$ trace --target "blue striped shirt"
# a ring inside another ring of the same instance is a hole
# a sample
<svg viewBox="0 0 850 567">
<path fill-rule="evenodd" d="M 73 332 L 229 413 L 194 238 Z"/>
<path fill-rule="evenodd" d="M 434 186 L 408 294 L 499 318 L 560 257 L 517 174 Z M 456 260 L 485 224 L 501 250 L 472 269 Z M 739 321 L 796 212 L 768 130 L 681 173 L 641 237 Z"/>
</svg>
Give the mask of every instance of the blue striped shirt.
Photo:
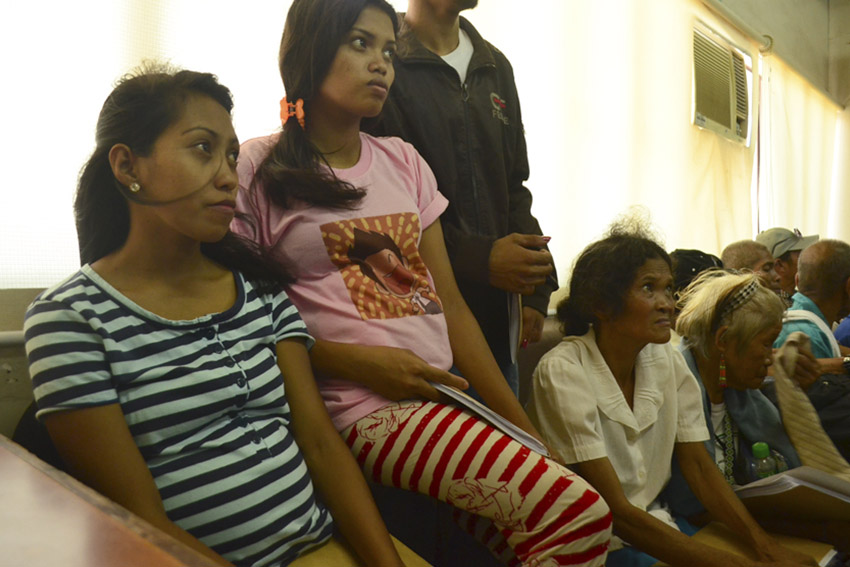
<svg viewBox="0 0 850 567">
<path fill-rule="evenodd" d="M 169 518 L 224 557 L 240 565 L 279 565 L 288 563 L 300 553 L 327 540 L 333 528 L 329 512 L 317 502 L 307 468 L 290 430 L 290 412 L 274 350 L 277 342 L 289 338 L 301 338 L 312 344 L 303 321 L 285 294 L 261 295 L 239 273 L 234 274 L 238 299 L 228 311 L 182 321 L 169 320 L 141 308 L 111 286 L 88 266 L 39 296 L 28 309 L 25 321 L 26 347 L 39 414 L 119 403 L 131 432 L 153 476 Z"/>
</svg>

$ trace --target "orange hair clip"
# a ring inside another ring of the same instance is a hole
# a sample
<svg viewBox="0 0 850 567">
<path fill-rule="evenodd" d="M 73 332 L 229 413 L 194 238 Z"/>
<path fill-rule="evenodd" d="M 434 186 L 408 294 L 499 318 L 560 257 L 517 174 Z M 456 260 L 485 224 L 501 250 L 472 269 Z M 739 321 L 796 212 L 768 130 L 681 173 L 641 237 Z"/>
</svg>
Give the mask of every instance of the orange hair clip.
<svg viewBox="0 0 850 567">
<path fill-rule="evenodd" d="M 305 129 L 305 114 L 303 106 L 304 102 L 302 98 L 297 99 L 295 103 L 288 103 L 286 96 L 280 100 L 280 115 L 281 123 L 285 124 L 291 117 L 295 116 L 302 129 Z"/>
</svg>

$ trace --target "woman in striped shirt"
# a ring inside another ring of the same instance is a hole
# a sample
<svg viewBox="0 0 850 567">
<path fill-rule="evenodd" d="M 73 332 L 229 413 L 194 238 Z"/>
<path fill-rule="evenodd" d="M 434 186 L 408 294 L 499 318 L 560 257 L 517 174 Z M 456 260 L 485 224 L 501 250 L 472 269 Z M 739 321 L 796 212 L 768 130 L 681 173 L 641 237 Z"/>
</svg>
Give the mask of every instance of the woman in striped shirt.
<svg viewBox="0 0 850 567">
<path fill-rule="evenodd" d="M 97 146 L 80 177 L 75 206 L 83 267 L 74 275 L 40 295 L 29 308 L 25 322 L 26 344 L 39 414 L 70 471 L 80 479 L 169 534 L 222 564 L 282 565 L 329 539 L 335 523 L 368 565 L 402 565 L 356 463 L 334 429 L 315 386 L 306 349 L 313 344 L 298 313 L 280 287 L 291 280 L 286 271 L 263 258 L 251 245 L 229 232 L 237 191 L 236 160 L 240 148 L 230 120 L 231 94 L 209 74 L 153 68 L 121 82 L 105 101 L 97 126 Z"/>
</svg>

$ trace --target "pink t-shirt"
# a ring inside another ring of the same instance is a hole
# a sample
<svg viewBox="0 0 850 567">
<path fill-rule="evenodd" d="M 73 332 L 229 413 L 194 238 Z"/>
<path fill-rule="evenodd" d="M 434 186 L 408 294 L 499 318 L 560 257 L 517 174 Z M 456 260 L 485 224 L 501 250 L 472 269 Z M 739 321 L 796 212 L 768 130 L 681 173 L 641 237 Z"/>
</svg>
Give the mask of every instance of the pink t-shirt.
<svg viewBox="0 0 850 567">
<path fill-rule="evenodd" d="M 367 192 L 355 210 L 334 210 L 304 205 L 285 210 L 273 205 L 262 187 L 250 188 L 255 172 L 277 139 L 277 135 L 249 140 L 242 145 L 238 168 L 240 184 L 237 209 L 248 214 L 255 226 L 237 219 L 232 230 L 275 250 L 298 280 L 286 290 L 314 337 L 330 341 L 367 345 L 382 345 L 409 349 L 431 365 L 446 370 L 453 364 L 444 314 L 431 277 L 420 256 L 418 247 L 423 230 L 435 222 L 449 202 L 438 192 L 432 170 L 411 145 L 397 138 L 376 138 L 361 133 L 362 148 L 359 162 L 350 169 L 334 169 L 336 176 Z M 339 431 L 391 401 L 356 383 L 319 376 L 319 387 L 328 410 Z"/>
</svg>

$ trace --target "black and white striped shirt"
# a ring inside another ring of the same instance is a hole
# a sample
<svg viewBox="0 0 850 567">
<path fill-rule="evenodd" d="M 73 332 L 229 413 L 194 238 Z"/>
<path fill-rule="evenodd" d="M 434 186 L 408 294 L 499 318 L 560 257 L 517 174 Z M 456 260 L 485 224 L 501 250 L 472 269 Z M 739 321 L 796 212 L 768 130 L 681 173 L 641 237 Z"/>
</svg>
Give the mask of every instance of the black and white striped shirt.
<svg viewBox="0 0 850 567">
<path fill-rule="evenodd" d="M 275 352 L 275 343 L 288 338 L 301 338 L 312 344 L 303 321 L 285 294 L 259 295 L 248 281 L 236 272 L 237 300 L 228 311 L 183 321 L 172 321 L 145 310 L 113 288 L 88 266 L 39 296 L 28 309 L 25 322 L 26 346 L 39 414 L 119 403 L 131 432 L 155 480 L 169 518 L 223 556 L 240 565 L 284 565 L 301 552 L 328 539 L 333 528 L 329 512 L 317 502 L 304 460 L 290 432 L 290 413 Z"/>
</svg>

